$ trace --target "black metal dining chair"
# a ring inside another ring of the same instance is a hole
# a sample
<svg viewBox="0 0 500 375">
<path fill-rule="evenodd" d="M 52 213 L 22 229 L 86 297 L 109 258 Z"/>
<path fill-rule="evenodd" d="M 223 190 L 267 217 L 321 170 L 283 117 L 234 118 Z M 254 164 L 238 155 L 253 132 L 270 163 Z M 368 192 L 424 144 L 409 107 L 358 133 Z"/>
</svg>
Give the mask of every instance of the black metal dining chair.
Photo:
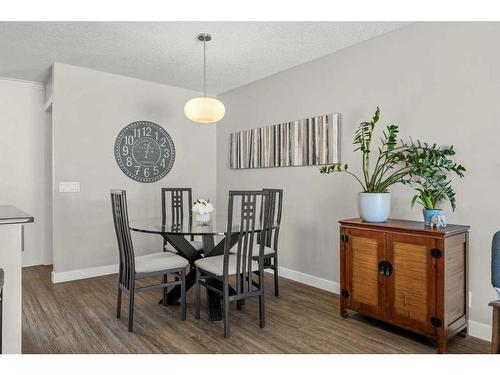
<svg viewBox="0 0 500 375">
<path fill-rule="evenodd" d="M 500 290 L 500 230 L 494 234 L 492 242 L 491 276 L 491 280 L 492 286 L 498 290 Z M 500 300 L 489 302 L 489 306 L 493 307 L 492 328 L 492 341 L 491 352 L 494 354 L 500 354 Z"/>
<path fill-rule="evenodd" d="M 269 193 L 262 191 L 230 191 L 229 196 L 226 238 L 223 255 L 202 258 L 195 261 L 196 271 L 196 287 L 195 318 L 200 320 L 200 302 L 201 286 L 222 296 L 223 306 L 224 338 L 230 337 L 229 318 L 229 303 L 233 301 L 241 301 L 251 297 L 259 297 L 259 305 L 260 327 L 265 327 L 264 290 L 263 276 L 264 268 L 263 264 L 264 254 L 264 234 L 269 222 Z M 263 230 L 259 232 L 259 206 L 263 209 Z M 260 245 L 259 255 L 255 257 L 253 252 L 254 246 L 257 241 Z M 238 238 L 234 245 L 236 249 L 235 253 L 230 252 L 232 243 L 231 238 Z M 231 287 L 229 283 L 230 276 L 234 276 L 235 288 Z M 219 280 L 221 288 L 217 287 L 213 282 L 209 282 L 208 279 Z M 252 276 L 254 272 L 258 275 L 258 283 L 253 283 Z M 234 217 L 235 212 L 239 206 L 239 215 Z"/>
<path fill-rule="evenodd" d="M 2 343 L 3 327 L 2 323 L 3 319 L 3 296 L 4 276 L 4 270 L 0 268 L 0 354 L 2 354 Z"/>
<path fill-rule="evenodd" d="M 264 237 L 265 238 L 264 249 L 264 269 L 269 269 L 273 270 L 274 280 L 275 296 L 279 296 L 279 282 L 278 259 L 278 245 L 279 235 L 282 213 L 283 193 L 283 189 L 276 189 L 266 188 L 262 190 L 269 193 L 269 215 L 270 225 Z M 257 258 L 259 254 L 260 248 L 259 244 L 255 244 L 253 251 L 255 257 Z M 232 253 L 236 252 L 236 248 L 231 248 Z M 264 210 L 261 209 L 261 215 Z M 263 219 L 261 216 L 260 218 L 261 222 Z"/>
<path fill-rule="evenodd" d="M 120 264 L 119 265 L 119 278 L 116 316 L 119 320 L 121 316 L 121 306 L 122 292 L 128 293 L 129 301 L 128 331 L 133 332 L 133 323 L 134 303 L 135 293 L 156 288 L 163 288 L 164 294 L 166 294 L 167 288 L 179 285 L 181 286 L 181 316 L 182 320 L 186 320 L 186 285 L 185 278 L 188 261 L 182 257 L 178 255 L 166 252 L 159 252 L 141 256 L 135 256 L 129 226 L 126 192 L 125 190 L 111 190 L 111 199 L 114 225 L 118 244 Z M 136 280 L 153 276 L 163 276 L 162 282 L 159 284 L 148 285 L 143 287 L 136 287 Z M 175 280 L 167 283 L 166 275 L 173 275 Z M 166 299 L 163 304 L 166 305 Z"/>
<path fill-rule="evenodd" d="M 181 225 L 186 224 L 185 219 L 187 217 L 187 224 L 192 227 L 193 219 L 192 208 L 193 204 L 192 199 L 192 188 L 162 188 L 161 191 L 162 216 L 163 224 L 167 223 L 167 215 L 170 214 L 173 225 Z M 204 249 L 202 241 L 195 241 L 194 236 L 190 236 L 190 242 L 194 249 L 198 251 L 203 251 Z M 164 238 L 163 244 L 164 250 L 173 253 L 177 253 L 177 250 Z"/>
</svg>

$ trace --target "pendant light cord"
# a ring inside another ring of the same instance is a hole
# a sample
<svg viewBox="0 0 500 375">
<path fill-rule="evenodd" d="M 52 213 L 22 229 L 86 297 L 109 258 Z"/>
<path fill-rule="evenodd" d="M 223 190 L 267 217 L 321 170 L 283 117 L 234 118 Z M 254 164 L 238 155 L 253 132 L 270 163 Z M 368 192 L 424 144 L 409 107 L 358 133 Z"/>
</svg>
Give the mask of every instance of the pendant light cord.
<svg viewBox="0 0 500 375">
<path fill-rule="evenodd" d="M 203 83 L 203 87 L 204 97 L 206 97 L 206 41 L 204 37 L 203 44 L 203 54 L 204 66 Z"/>
</svg>

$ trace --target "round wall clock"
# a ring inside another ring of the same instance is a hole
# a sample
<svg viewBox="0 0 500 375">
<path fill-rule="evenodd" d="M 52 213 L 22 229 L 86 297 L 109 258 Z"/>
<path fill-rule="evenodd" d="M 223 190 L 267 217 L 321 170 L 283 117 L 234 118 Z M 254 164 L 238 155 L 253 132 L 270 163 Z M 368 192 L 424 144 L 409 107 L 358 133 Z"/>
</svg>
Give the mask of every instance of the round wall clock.
<svg viewBox="0 0 500 375">
<path fill-rule="evenodd" d="M 155 123 L 147 121 L 138 121 L 130 124 L 121 130 L 116 139 L 114 150 L 116 160 L 121 170 L 129 177 L 137 181 L 146 183 L 158 181 L 164 177 L 171 169 L 173 165 L 175 157 L 175 149 L 173 141 L 165 129 Z"/>
</svg>

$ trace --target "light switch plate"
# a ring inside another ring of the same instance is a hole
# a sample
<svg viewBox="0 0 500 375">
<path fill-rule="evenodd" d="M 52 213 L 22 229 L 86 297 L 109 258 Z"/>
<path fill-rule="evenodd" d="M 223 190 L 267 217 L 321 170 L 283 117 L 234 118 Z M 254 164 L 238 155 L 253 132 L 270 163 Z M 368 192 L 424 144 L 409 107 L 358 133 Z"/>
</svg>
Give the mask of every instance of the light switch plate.
<svg viewBox="0 0 500 375">
<path fill-rule="evenodd" d="M 59 182 L 59 192 L 62 193 L 76 193 L 80 192 L 80 182 Z"/>
</svg>

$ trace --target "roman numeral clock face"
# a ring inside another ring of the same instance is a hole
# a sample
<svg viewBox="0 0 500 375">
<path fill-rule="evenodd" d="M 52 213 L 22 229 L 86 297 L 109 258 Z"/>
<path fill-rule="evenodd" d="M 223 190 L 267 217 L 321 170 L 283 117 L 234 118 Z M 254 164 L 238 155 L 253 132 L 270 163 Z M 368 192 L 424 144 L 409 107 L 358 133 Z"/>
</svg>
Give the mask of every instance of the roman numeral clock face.
<svg viewBox="0 0 500 375">
<path fill-rule="evenodd" d="M 137 121 L 126 126 L 118 135 L 115 144 L 114 152 L 116 160 L 120 168 L 126 175 L 135 180 L 146 183 L 158 181 L 164 177 L 171 169 L 173 165 L 175 157 L 175 149 L 173 141 L 165 129 L 154 123 L 147 121 Z"/>
</svg>

